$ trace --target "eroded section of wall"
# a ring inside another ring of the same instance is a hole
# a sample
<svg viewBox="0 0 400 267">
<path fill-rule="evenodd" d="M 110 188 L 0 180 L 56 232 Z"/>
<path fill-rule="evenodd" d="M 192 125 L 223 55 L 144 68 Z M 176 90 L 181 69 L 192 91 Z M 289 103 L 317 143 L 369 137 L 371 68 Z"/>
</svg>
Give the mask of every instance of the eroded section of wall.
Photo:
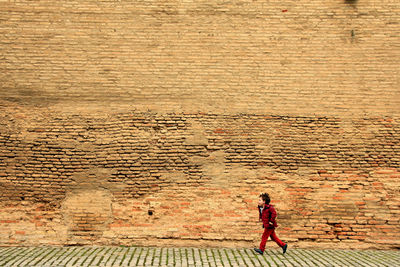
<svg viewBox="0 0 400 267">
<path fill-rule="evenodd" d="M 115 113 L 100 116 L 84 114 L 53 114 L 39 108 L 31 112 L 10 114 L 0 122 L 7 129 L 1 133 L 0 171 L 2 214 L 1 233 L 5 244 L 33 244 L 38 241 L 47 244 L 169 244 L 184 245 L 189 241 L 197 245 L 241 245 L 258 242 L 261 229 L 258 221 L 256 208 L 259 192 L 269 192 L 279 212 L 279 234 L 286 240 L 302 246 L 315 241 L 329 246 L 334 242 L 343 247 L 355 245 L 362 247 L 380 246 L 393 247 L 398 245 L 399 157 L 399 132 L 398 118 L 380 117 L 346 120 L 335 117 L 299 117 L 248 114 L 230 115 L 141 112 Z"/>
</svg>

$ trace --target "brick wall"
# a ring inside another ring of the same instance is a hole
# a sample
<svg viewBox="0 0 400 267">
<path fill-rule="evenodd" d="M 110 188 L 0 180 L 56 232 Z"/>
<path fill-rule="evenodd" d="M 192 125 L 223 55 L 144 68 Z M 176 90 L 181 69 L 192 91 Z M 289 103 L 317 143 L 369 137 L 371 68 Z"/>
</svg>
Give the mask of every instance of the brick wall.
<svg viewBox="0 0 400 267">
<path fill-rule="evenodd" d="M 0 241 L 0 245 L 81 244 L 167 245 L 200 246 L 242 246 L 257 245 L 262 231 L 256 208 L 259 192 L 269 192 L 278 211 L 279 236 L 293 245 L 302 247 L 315 246 L 315 241 L 326 247 L 390 248 L 399 247 L 400 109 L 400 96 L 398 88 L 398 13 L 400 6 L 396 1 L 224 1 L 67 1 L 9 1 L 0 3 L 0 54 Z"/>
</svg>

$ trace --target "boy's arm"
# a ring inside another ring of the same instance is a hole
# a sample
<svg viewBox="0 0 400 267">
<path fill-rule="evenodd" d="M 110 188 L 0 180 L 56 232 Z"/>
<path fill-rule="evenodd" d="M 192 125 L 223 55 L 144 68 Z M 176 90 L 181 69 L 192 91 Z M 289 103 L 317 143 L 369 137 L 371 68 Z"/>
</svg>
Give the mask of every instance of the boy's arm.
<svg viewBox="0 0 400 267">
<path fill-rule="evenodd" d="M 274 207 L 271 207 L 270 210 L 271 215 L 270 220 L 270 224 L 275 227 L 277 227 L 278 226 L 276 220 L 277 215 L 276 211 Z"/>
<path fill-rule="evenodd" d="M 261 206 L 256 207 L 258 208 L 259 214 L 259 221 L 263 220 L 262 219 L 262 213 L 260 207 Z"/>
</svg>

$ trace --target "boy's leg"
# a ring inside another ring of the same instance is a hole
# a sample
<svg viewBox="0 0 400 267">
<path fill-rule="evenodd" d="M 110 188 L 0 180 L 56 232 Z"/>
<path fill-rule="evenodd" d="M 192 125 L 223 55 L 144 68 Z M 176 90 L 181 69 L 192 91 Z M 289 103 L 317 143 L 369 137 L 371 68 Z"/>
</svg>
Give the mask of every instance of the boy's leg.
<svg viewBox="0 0 400 267">
<path fill-rule="evenodd" d="M 264 231 L 260 245 L 260 250 L 264 252 L 265 251 L 266 243 L 268 239 L 268 238 L 274 230 L 274 229 L 265 228 Z"/>
<path fill-rule="evenodd" d="M 280 240 L 277 236 L 273 228 L 272 231 L 270 235 L 272 240 L 276 242 L 280 247 L 282 247 L 286 244 Z"/>
</svg>

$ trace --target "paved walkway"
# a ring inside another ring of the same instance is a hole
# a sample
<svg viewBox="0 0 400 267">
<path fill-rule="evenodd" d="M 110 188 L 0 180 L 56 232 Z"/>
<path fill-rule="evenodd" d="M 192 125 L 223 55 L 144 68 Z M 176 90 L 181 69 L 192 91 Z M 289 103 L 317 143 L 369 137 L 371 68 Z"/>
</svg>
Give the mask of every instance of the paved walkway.
<svg viewBox="0 0 400 267">
<path fill-rule="evenodd" d="M 323 250 L 289 249 L 284 256 L 280 250 L 270 249 L 263 255 L 257 255 L 250 249 L 223 249 L 173 248 L 118 247 L 117 247 L 0 247 L 0 266 L 126 266 L 222 266 L 226 267 L 239 266 L 333 266 L 400 266 L 400 251 L 362 250 Z"/>
</svg>

